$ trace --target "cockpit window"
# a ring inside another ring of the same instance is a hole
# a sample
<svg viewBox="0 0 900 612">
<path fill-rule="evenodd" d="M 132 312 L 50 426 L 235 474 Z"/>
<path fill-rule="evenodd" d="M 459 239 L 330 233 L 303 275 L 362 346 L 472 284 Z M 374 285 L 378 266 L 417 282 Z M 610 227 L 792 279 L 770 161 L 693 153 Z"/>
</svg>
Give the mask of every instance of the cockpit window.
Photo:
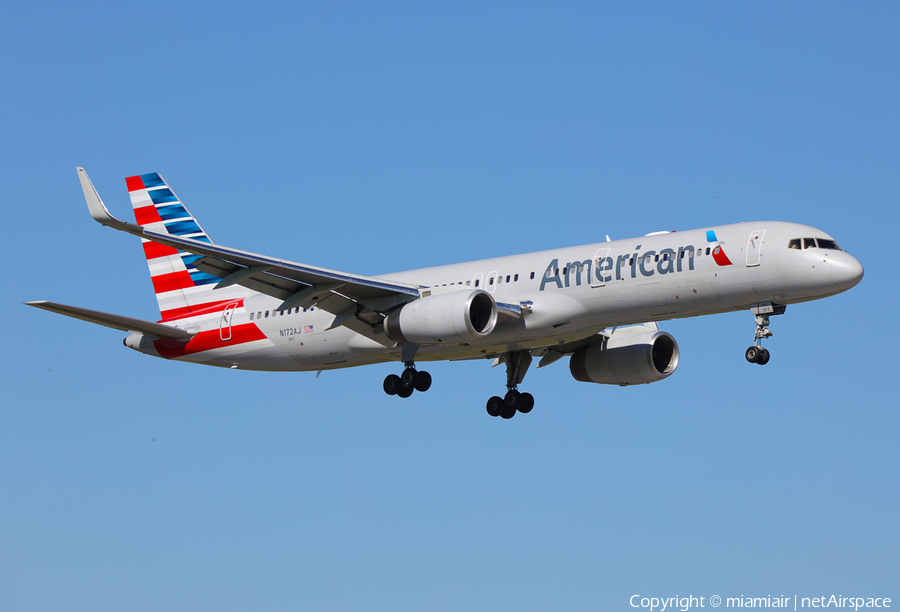
<svg viewBox="0 0 900 612">
<path fill-rule="evenodd" d="M 832 250 L 836 250 L 841 251 L 840 247 L 836 243 L 836 242 L 830 239 L 818 238 L 818 244 L 819 248 L 827 249 Z"/>
<path fill-rule="evenodd" d="M 815 238 L 804 238 L 803 240 L 804 246 L 804 250 L 810 248 L 816 248 L 816 242 Z"/>
<path fill-rule="evenodd" d="M 789 240 L 789 248 L 792 249 L 801 250 L 801 239 L 797 238 Z"/>
</svg>

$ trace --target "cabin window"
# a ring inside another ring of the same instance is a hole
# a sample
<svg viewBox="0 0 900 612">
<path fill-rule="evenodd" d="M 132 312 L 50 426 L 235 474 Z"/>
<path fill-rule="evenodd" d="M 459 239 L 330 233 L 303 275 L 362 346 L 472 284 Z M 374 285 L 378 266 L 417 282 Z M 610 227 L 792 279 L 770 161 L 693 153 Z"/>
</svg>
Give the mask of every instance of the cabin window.
<svg viewBox="0 0 900 612">
<path fill-rule="evenodd" d="M 816 248 L 816 242 L 815 238 L 803 238 L 803 240 L 804 250 L 810 248 Z"/>
<path fill-rule="evenodd" d="M 514 276 L 514 282 L 518 282 L 518 278 L 519 276 L 520 275 L 516 274 Z"/>
<path fill-rule="evenodd" d="M 707 247 L 706 250 L 706 255 L 709 255 L 710 253 L 710 247 Z"/>
<path fill-rule="evenodd" d="M 475 287 L 479 287 L 480 281 L 480 279 L 475 281 Z"/>
<path fill-rule="evenodd" d="M 510 281 L 510 277 L 511 279 L 510 275 L 507 275 L 506 278 L 506 282 L 509 283 Z"/>
<path fill-rule="evenodd" d="M 530 279 L 533 280 L 535 275 L 536 274 L 532 271 L 530 274 Z"/>
<path fill-rule="evenodd" d="M 466 284 L 468 286 L 470 286 L 471 282 L 472 281 L 466 281 L 465 285 Z"/>
<path fill-rule="evenodd" d="M 251 321 L 254 320 L 254 314 L 256 314 L 251 312 L 249 318 Z"/>
<path fill-rule="evenodd" d="M 265 318 L 268 318 L 269 316 L 269 311 L 267 311 L 269 310 L 265 311 Z"/>
</svg>

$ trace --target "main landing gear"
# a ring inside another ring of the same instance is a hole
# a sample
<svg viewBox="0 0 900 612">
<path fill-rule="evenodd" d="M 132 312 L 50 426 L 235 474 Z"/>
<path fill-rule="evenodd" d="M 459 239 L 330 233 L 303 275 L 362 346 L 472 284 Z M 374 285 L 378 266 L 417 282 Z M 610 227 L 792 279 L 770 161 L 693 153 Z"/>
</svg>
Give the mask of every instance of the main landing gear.
<svg viewBox="0 0 900 612">
<path fill-rule="evenodd" d="M 401 375 L 391 374 L 386 377 L 383 384 L 384 391 L 389 395 L 396 395 L 403 398 L 409 398 L 414 391 L 425 392 L 430 388 L 432 381 L 431 375 L 425 371 L 416 371 L 414 357 L 419 344 L 403 344 L 402 349 L 402 358 L 405 368 Z"/>
<path fill-rule="evenodd" d="M 765 365 L 769 362 L 770 356 L 769 351 L 761 346 L 761 340 L 773 336 L 772 332 L 769 328 L 769 315 L 779 315 L 785 312 L 786 306 L 768 303 L 764 304 L 759 304 L 750 309 L 755 316 L 755 320 L 756 328 L 753 345 L 746 349 L 745 353 L 745 357 L 748 362 L 761 365 Z"/>
<path fill-rule="evenodd" d="M 505 419 L 511 419 L 517 412 L 526 413 L 531 411 L 534 406 L 534 397 L 529 393 L 522 393 L 517 390 L 517 385 L 522 382 L 532 359 L 529 351 L 514 351 L 503 354 L 498 361 L 507 365 L 507 392 L 504 397 L 494 396 L 489 399 L 486 406 L 488 414 L 493 417 L 499 416 Z"/>
<path fill-rule="evenodd" d="M 417 371 L 413 364 L 407 364 L 406 368 L 401 375 L 391 374 L 386 377 L 383 384 L 384 391 L 389 395 L 395 395 L 405 398 L 410 397 L 414 391 L 426 392 L 430 387 L 432 382 L 432 376 L 426 371 Z"/>
</svg>

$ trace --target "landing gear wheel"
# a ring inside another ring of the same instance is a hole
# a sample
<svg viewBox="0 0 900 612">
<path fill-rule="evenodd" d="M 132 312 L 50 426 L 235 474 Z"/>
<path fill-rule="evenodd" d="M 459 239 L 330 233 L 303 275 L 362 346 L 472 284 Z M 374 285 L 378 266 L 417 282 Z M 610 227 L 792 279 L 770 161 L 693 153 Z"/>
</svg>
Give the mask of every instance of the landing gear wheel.
<svg viewBox="0 0 900 612">
<path fill-rule="evenodd" d="M 761 348 L 756 362 L 760 365 L 765 365 L 769 362 L 770 354 L 768 350 L 764 348 Z"/>
<path fill-rule="evenodd" d="M 397 391 L 397 395 L 402 398 L 407 398 L 411 396 L 414 390 L 414 388 L 410 386 L 410 387 L 401 384 L 401 388 Z"/>
<path fill-rule="evenodd" d="M 404 386 L 414 388 L 417 386 L 417 382 L 419 377 L 419 373 L 413 368 L 408 368 L 403 371 L 400 378 Z"/>
<path fill-rule="evenodd" d="M 504 407 L 503 399 L 497 396 L 492 396 L 487 402 L 486 408 L 489 415 L 493 417 L 499 417 Z"/>
<path fill-rule="evenodd" d="M 506 406 L 505 401 L 500 414 L 501 418 L 506 419 L 510 419 L 514 417 L 517 411 L 515 407 Z"/>
<path fill-rule="evenodd" d="M 754 345 L 748 348 L 745 352 L 745 357 L 748 362 L 753 363 L 759 363 L 760 353 L 760 348 Z"/>
<path fill-rule="evenodd" d="M 520 400 L 520 404 L 517 409 L 520 413 L 527 414 L 533 409 L 535 401 L 533 396 L 529 393 L 521 393 Z"/>
<path fill-rule="evenodd" d="M 414 385 L 415 390 L 421 392 L 427 391 L 430 387 L 432 382 L 432 377 L 428 372 L 424 371 L 417 372 L 417 379 Z"/>
<path fill-rule="evenodd" d="M 516 411 L 521 404 L 522 404 L 521 395 L 517 390 L 512 389 L 507 392 L 504 398 L 504 403 L 506 407 L 515 411 Z"/>
<path fill-rule="evenodd" d="M 390 374 L 384 379 L 383 388 L 385 392 L 389 395 L 396 395 L 402 387 L 402 383 L 399 376 L 394 374 Z"/>
</svg>

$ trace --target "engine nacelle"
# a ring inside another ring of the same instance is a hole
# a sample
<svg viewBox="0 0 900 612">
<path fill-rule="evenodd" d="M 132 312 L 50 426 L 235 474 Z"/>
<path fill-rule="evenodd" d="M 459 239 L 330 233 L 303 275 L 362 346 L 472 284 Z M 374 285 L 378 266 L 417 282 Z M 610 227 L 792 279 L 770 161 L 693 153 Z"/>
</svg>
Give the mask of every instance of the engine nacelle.
<svg viewBox="0 0 900 612">
<path fill-rule="evenodd" d="M 498 314 L 496 303 L 490 294 L 480 288 L 469 291 L 458 291 L 420 298 L 408 303 L 389 314 L 384 321 L 384 327 L 387 337 L 394 341 L 427 344 L 465 343 L 490 334 L 496 325 Z"/>
<path fill-rule="evenodd" d="M 679 349 L 674 337 L 667 333 L 640 326 L 619 329 L 614 332 L 610 338 L 582 348 L 575 352 L 570 359 L 570 370 L 574 378 L 579 381 L 623 386 L 649 383 L 664 379 L 674 372 L 679 362 Z"/>
</svg>

